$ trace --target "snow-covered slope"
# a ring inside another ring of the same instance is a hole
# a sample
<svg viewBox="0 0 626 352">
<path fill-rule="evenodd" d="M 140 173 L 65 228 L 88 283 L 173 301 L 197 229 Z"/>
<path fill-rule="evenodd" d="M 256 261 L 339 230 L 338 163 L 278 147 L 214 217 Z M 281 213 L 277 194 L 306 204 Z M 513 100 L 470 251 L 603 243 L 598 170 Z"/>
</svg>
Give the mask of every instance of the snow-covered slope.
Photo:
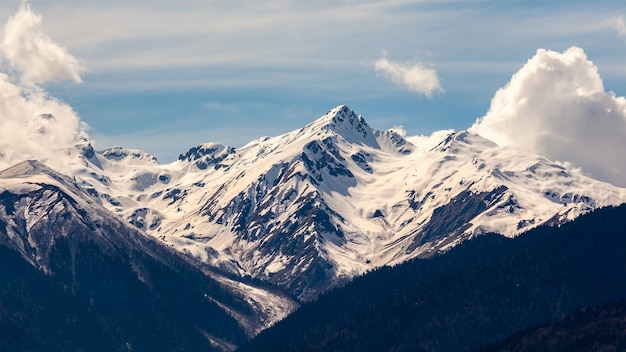
<svg viewBox="0 0 626 352">
<path fill-rule="evenodd" d="M 216 319 L 225 319 L 229 315 L 237 320 L 241 330 L 252 336 L 283 318 L 298 306 L 294 299 L 277 289 L 232 278 L 198 264 L 192 259 L 165 247 L 162 242 L 155 239 L 133 226 L 102 206 L 102 198 L 96 197 L 93 188 L 82 187 L 71 177 L 63 175 L 37 161 L 29 160 L 0 172 L 0 245 L 13 249 L 32 265 L 46 273 L 56 277 L 70 276 L 72 295 L 80 296 L 79 290 L 88 291 L 93 288 L 81 280 L 77 273 L 82 272 L 88 276 L 95 275 L 100 271 L 110 272 L 117 270 L 120 278 L 128 278 L 127 270 L 137 282 L 130 282 L 129 287 L 135 287 L 140 282 L 165 298 L 166 293 L 159 291 L 163 279 L 168 278 L 188 287 L 165 288 L 167 292 L 177 292 L 180 297 L 193 296 L 199 288 L 203 295 L 195 298 L 218 306 L 212 307 Z M 127 161 L 127 165 L 159 166 L 144 154 L 117 149 L 100 154 L 104 166 L 107 160 Z M 138 190 L 142 180 L 127 187 Z M 103 197 L 109 206 L 113 198 Z M 208 330 L 203 331 L 208 337 L 215 332 Z M 129 179 L 140 180 L 135 175 Z"/>
<path fill-rule="evenodd" d="M 322 291 L 378 266 L 399 263 L 414 257 L 426 257 L 445 250 L 470 237 L 493 231 L 510 237 L 544 223 L 561 223 L 596 208 L 626 201 L 626 190 L 591 179 L 578 170 L 517 149 L 501 147 L 480 136 L 466 132 L 441 131 L 427 137 L 404 138 L 395 132 L 374 130 L 347 106 L 339 106 L 302 129 L 274 137 L 263 137 L 237 149 L 213 143 L 198 146 L 181 155 L 178 161 L 167 165 L 159 165 L 154 158 L 140 151 L 118 148 L 97 152 L 87 146 L 72 170 L 78 184 L 98 202 L 140 229 L 208 265 L 243 276 L 248 275 L 275 283 L 304 300 L 312 299 Z"/>
</svg>

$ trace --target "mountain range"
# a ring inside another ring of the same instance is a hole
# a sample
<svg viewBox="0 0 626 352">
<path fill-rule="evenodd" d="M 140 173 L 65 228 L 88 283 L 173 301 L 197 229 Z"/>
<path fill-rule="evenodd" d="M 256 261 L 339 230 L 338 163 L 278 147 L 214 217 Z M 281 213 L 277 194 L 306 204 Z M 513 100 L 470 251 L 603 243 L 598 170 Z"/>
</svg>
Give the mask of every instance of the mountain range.
<svg viewBox="0 0 626 352">
<path fill-rule="evenodd" d="M 483 233 L 494 232 L 511 237 L 544 223 L 561 223 L 600 207 L 626 202 L 626 190 L 586 177 L 581 171 L 520 150 L 499 146 L 480 136 L 466 132 L 441 131 L 427 137 L 405 138 L 396 132 L 372 129 L 363 118 L 346 106 L 338 106 L 304 128 L 279 136 L 260 138 L 238 149 L 211 142 L 192 148 L 172 164 L 160 165 L 155 158 L 141 151 L 116 148 L 96 152 L 87 145 L 71 170 L 79 187 L 90 193 L 93 199 L 139 229 L 205 264 L 242 277 L 247 275 L 275 284 L 304 301 L 313 299 L 326 290 L 349 281 L 353 277 L 381 266 L 398 264 L 415 257 L 426 257 L 443 252 L 465 240 Z"/>
<path fill-rule="evenodd" d="M 589 178 L 582 170 L 517 149 L 499 146 L 481 136 L 467 132 L 439 131 L 430 136 L 406 137 L 395 130 L 375 130 L 346 105 L 338 106 L 303 128 L 278 136 L 260 138 L 238 149 L 211 142 L 191 148 L 172 163 L 162 164 L 144 151 L 116 147 L 96 152 L 87 138 L 77 138 L 75 148 L 60 151 L 69 161 L 54 171 L 42 161 L 28 160 L 0 172 L 0 245 L 14 252 L 44 276 L 36 279 L 37 285 L 50 285 L 65 300 L 79 300 L 82 313 L 117 345 L 132 346 L 149 327 L 129 331 L 128 322 L 144 311 L 154 315 L 160 330 L 183 321 L 178 329 L 189 328 L 196 340 L 166 342 L 183 349 L 203 342 L 226 351 L 287 316 L 303 302 L 315 300 L 319 295 L 372 270 L 445 253 L 465 241 L 491 232 L 511 238 L 542 225 L 561 225 L 593 210 L 626 202 L 626 189 Z M 116 309 L 107 306 L 105 295 L 127 297 Z M 110 314 L 127 304 L 138 308 L 125 317 Z M 182 317 L 195 311 L 207 313 L 191 322 Z M 110 279 L 99 284 L 93 275 Z M 137 289 L 131 293 L 126 292 L 128 284 Z M 172 282 L 182 289 L 178 293 Z"/>
</svg>

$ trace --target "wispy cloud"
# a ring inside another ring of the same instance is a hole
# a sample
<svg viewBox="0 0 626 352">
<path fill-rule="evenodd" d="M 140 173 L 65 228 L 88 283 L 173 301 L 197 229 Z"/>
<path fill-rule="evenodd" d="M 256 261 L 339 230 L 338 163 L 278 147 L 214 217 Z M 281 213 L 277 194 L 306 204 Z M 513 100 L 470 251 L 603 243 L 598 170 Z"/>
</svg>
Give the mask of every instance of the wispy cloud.
<svg viewBox="0 0 626 352">
<path fill-rule="evenodd" d="M 388 60 L 385 53 L 382 58 L 378 59 L 375 63 L 375 69 L 377 73 L 398 85 L 403 86 L 411 91 L 431 97 L 434 92 L 443 92 L 438 75 L 435 70 L 426 68 L 422 64 L 417 62 L 402 64 Z"/>
<path fill-rule="evenodd" d="M 579 43 L 580 36 L 592 36 L 600 22 L 606 29 L 606 10 L 599 6 L 548 6 L 549 11 L 538 11 L 529 5 L 512 10 L 506 6 L 487 6 L 481 1 L 456 2 L 419 0 L 383 1 L 326 1 L 311 3 L 289 0 L 277 0 L 258 2 L 242 0 L 229 2 L 188 0 L 174 4 L 166 1 L 104 2 L 79 2 L 75 0 L 60 0 L 53 3 L 41 2 L 37 9 L 46 15 L 47 31 L 89 62 L 89 67 L 98 72 L 128 70 L 161 70 L 165 68 L 214 67 L 225 66 L 243 68 L 293 67 L 324 70 L 337 65 L 352 66 L 356 63 L 375 60 L 380 47 L 387 48 L 396 55 L 407 55 L 407 42 L 414 48 L 426 48 L 438 53 L 438 63 L 500 58 L 517 59 L 517 53 L 536 49 L 539 41 L 543 46 L 555 36 Z"/>
<path fill-rule="evenodd" d="M 616 32 L 619 37 L 623 39 L 626 39 L 626 23 L 624 19 L 624 17 L 620 16 L 615 18 L 610 22 L 610 23 L 613 28 Z"/>
</svg>

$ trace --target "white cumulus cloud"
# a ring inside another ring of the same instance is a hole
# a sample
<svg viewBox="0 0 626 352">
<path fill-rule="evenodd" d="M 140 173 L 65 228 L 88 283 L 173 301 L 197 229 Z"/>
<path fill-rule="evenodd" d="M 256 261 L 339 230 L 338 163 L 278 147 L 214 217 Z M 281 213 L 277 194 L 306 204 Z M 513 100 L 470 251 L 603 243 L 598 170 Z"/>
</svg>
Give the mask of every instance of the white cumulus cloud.
<svg viewBox="0 0 626 352">
<path fill-rule="evenodd" d="M 52 82 L 69 81 L 80 83 L 81 79 L 80 74 L 82 70 L 80 63 L 75 57 L 68 53 L 67 49 L 54 42 L 42 32 L 40 28 L 42 17 L 32 11 L 30 5 L 26 3 L 22 3 L 17 13 L 9 19 L 4 28 L 4 37 L 0 45 L 0 49 L 10 65 L 14 69 L 20 74 L 23 83 L 32 85 Z"/>
<path fill-rule="evenodd" d="M 15 78 L 5 73 L 0 73 L 0 170 L 29 159 L 36 159 L 64 172 L 72 161 L 71 157 L 76 145 L 84 143 L 86 126 L 70 106 L 51 96 L 42 88 L 35 84 L 66 79 L 80 81 L 77 66 L 77 60 L 44 36 L 39 31 L 34 29 L 42 18 L 33 13 L 28 5 L 22 5 L 17 14 L 8 21 L 0 53 L 11 65 L 22 74 L 22 78 Z"/>
<path fill-rule="evenodd" d="M 626 188 L 626 159 L 623 155 L 626 148 L 626 99 L 604 90 L 603 83 L 596 66 L 589 60 L 582 48 L 572 47 L 562 53 L 541 49 L 512 77 L 509 83 L 497 91 L 486 115 L 476 121 L 470 130 L 503 145 L 525 149 L 545 156 L 553 160 L 567 162 L 581 168 L 595 178 Z"/>
<path fill-rule="evenodd" d="M 426 68 L 421 63 L 400 64 L 389 60 L 384 56 L 375 62 L 375 69 L 379 74 L 400 86 L 404 86 L 411 91 L 431 97 L 434 92 L 443 92 L 438 75 L 435 70 Z"/>
</svg>

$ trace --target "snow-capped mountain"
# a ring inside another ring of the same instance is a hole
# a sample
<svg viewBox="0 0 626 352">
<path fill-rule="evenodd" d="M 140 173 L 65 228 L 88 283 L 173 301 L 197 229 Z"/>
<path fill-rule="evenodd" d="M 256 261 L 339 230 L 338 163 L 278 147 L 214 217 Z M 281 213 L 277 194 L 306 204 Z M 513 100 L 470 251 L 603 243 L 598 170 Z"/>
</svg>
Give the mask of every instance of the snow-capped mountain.
<svg viewBox="0 0 626 352">
<path fill-rule="evenodd" d="M 78 162 L 71 168 L 77 184 L 97 202 L 120 216 L 134 226 L 202 263 L 243 277 L 247 275 L 274 283 L 304 300 L 312 299 L 325 290 L 376 267 L 399 263 L 415 257 L 425 257 L 444 251 L 470 237 L 489 232 L 512 236 L 544 223 L 561 223 L 596 208 L 626 202 L 626 190 L 587 177 L 581 171 L 517 149 L 501 147 L 480 136 L 466 132 L 440 131 L 431 136 L 405 138 L 396 132 L 375 130 L 346 106 L 339 106 L 302 129 L 274 137 L 263 137 L 239 148 L 209 143 L 192 148 L 172 164 L 162 165 L 143 151 L 115 148 L 97 152 L 85 143 Z"/>
<path fill-rule="evenodd" d="M 93 190 L 79 186 L 73 177 L 63 175 L 37 161 L 29 160 L 0 172 L 0 246 L 9 248 L 20 254 L 27 262 L 59 282 L 77 302 L 86 304 L 95 312 L 102 306 L 131 311 L 122 316 L 127 317 L 134 315 L 132 308 L 114 306 L 113 302 L 139 304 L 138 310 L 154 310 L 159 319 L 173 319 L 171 324 L 196 324 L 189 336 L 209 341 L 211 345 L 227 350 L 233 342 L 240 342 L 245 335 L 252 336 L 297 308 L 295 300 L 276 289 L 228 277 L 198 263 L 165 246 L 160 242 L 123 220 L 101 205 L 101 198 L 94 196 Z M 186 323 L 176 322 L 180 315 L 191 314 L 194 309 L 207 316 L 188 318 Z M 113 150 L 100 155 L 114 160 L 126 152 Z M 112 319 L 112 324 L 126 321 L 119 316 L 108 317 L 106 311 L 102 320 Z M 144 312 L 142 319 L 150 319 L 152 312 Z M 162 307 L 164 300 L 167 308 Z"/>
</svg>

